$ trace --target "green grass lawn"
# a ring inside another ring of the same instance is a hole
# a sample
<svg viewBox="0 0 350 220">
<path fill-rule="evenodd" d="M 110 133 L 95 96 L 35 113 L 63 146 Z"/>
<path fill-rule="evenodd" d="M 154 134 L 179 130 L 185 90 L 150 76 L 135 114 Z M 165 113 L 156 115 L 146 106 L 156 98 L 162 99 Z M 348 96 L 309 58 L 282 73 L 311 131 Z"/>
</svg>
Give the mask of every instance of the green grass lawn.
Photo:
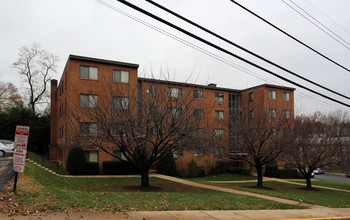
<svg viewBox="0 0 350 220">
<path fill-rule="evenodd" d="M 341 182 L 335 181 L 317 180 L 311 180 L 312 184 L 312 186 L 316 186 L 314 187 L 321 186 L 335 188 L 339 189 L 350 190 L 350 183 Z M 305 184 L 305 180 L 301 181 L 292 181 L 294 182 L 301 183 Z"/>
<path fill-rule="evenodd" d="M 253 180 L 257 178 L 255 177 L 250 176 L 235 174 L 219 174 L 217 175 L 212 175 L 204 177 L 192 178 L 188 178 L 188 180 L 198 182 L 216 181 L 238 181 L 249 180 Z"/>
<path fill-rule="evenodd" d="M 246 191 L 279 197 L 294 200 L 298 202 L 301 198 L 303 202 L 336 208 L 350 208 L 350 193 L 343 192 L 339 191 L 322 189 L 315 186 L 313 190 L 306 190 L 306 188 L 302 186 L 293 184 L 285 183 L 274 181 L 264 181 L 264 188 L 260 189 L 255 187 L 257 182 L 233 183 L 222 183 L 224 184 L 216 183 L 215 185 Z M 322 185 L 331 187 L 335 185 L 335 182 L 327 183 L 328 181 L 322 184 Z"/>
<path fill-rule="evenodd" d="M 35 162 L 36 162 L 41 165 L 57 173 L 62 175 L 66 175 L 67 173 L 61 166 L 57 166 L 57 162 L 53 161 L 50 161 L 45 159 L 41 156 L 35 153 L 31 152 L 29 152 L 29 159 L 30 159 Z"/>
<path fill-rule="evenodd" d="M 296 206 L 288 205 L 258 198 L 245 196 L 192 187 L 153 177 L 150 178 L 151 188 L 140 187 L 140 178 L 76 178 L 74 177 L 70 178 L 58 177 L 47 172 L 30 163 L 26 163 L 25 173 L 19 179 L 15 200 L 18 207 L 43 211 L 48 210 L 136 210 L 231 210 L 254 209 L 284 209 L 303 208 Z"/>
</svg>

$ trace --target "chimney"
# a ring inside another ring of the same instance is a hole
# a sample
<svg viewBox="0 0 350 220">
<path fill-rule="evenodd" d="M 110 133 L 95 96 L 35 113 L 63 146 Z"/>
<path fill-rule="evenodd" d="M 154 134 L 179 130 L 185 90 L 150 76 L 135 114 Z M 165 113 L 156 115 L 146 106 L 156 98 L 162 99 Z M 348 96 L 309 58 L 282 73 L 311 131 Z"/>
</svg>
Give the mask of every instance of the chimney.
<svg viewBox="0 0 350 220">
<path fill-rule="evenodd" d="M 218 84 L 210 83 L 209 82 L 208 87 L 210 87 L 215 88 L 217 85 Z"/>
</svg>

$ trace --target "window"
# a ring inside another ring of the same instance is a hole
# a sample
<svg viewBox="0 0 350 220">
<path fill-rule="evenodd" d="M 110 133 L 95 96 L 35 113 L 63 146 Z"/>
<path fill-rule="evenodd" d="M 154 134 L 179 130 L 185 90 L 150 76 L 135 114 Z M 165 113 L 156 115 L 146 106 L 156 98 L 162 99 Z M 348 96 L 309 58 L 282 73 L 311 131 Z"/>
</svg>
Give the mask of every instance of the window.
<svg viewBox="0 0 350 220">
<path fill-rule="evenodd" d="M 270 109 L 269 112 L 269 117 L 272 118 L 276 118 L 277 116 L 277 114 L 276 109 Z"/>
<path fill-rule="evenodd" d="M 113 124 L 112 131 L 111 129 L 112 136 L 126 136 L 126 132 L 123 126 L 123 124 L 119 123 L 115 123 L 117 124 Z"/>
<path fill-rule="evenodd" d="M 201 90 L 194 90 L 194 99 L 201 100 L 203 100 L 203 91 Z"/>
<path fill-rule="evenodd" d="M 255 93 L 251 92 L 249 94 L 249 101 L 253 101 L 254 99 L 254 94 Z"/>
<path fill-rule="evenodd" d="M 251 109 L 248 113 L 248 119 L 250 119 L 250 120 L 254 118 L 254 111 L 252 110 Z"/>
<path fill-rule="evenodd" d="M 80 95 L 80 107 L 87 108 L 96 108 L 98 105 L 98 95 L 81 94 Z"/>
<path fill-rule="evenodd" d="M 113 161 L 116 161 L 127 160 L 125 156 L 121 151 L 117 150 L 113 150 L 113 155 L 118 156 L 116 157 L 113 156 Z"/>
<path fill-rule="evenodd" d="M 193 151 L 193 155 L 196 157 L 200 157 L 204 156 L 204 152 L 203 149 L 196 149 Z"/>
<path fill-rule="evenodd" d="M 198 128 L 197 130 L 196 128 L 195 134 L 197 138 L 201 138 L 204 137 L 204 128 Z"/>
<path fill-rule="evenodd" d="M 218 137 L 223 137 L 224 135 L 224 129 L 216 129 L 215 132 L 215 136 Z"/>
<path fill-rule="evenodd" d="M 87 79 L 98 80 L 98 69 L 97 67 L 81 66 L 80 67 L 80 78 L 83 79 Z"/>
<path fill-rule="evenodd" d="M 173 88 L 169 87 L 168 90 L 168 97 L 178 98 L 182 97 L 182 89 L 180 88 Z"/>
<path fill-rule="evenodd" d="M 283 114 L 284 118 L 289 119 L 291 116 L 290 110 L 283 110 Z"/>
<path fill-rule="evenodd" d="M 224 94 L 222 93 L 215 93 L 215 100 L 219 102 L 223 102 L 224 100 Z"/>
<path fill-rule="evenodd" d="M 276 91 L 270 90 L 269 90 L 268 94 L 268 98 L 274 100 L 276 100 L 277 96 Z"/>
<path fill-rule="evenodd" d="M 129 108 L 129 98 L 127 97 L 118 97 L 114 96 L 113 99 L 113 108 L 116 109 L 120 110 L 124 110 Z"/>
<path fill-rule="evenodd" d="M 283 92 L 283 100 L 286 101 L 290 101 L 290 93 L 286 92 Z"/>
<path fill-rule="evenodd" d="M 117 70 L 113 70 L 113 82 L 124 83 L 129 83 L 129 72 L 127 71 Z"/>
<path fill-rule="evenodd" d="M 156 90 L 155 85 L 150 85 L 149 94 L 154 95 L 155 97 L 156 93 Z"/>
<path fill-rule="evenodd" d="M 181 117 L 182 113 L 182 109 L 180 108 L 168 108 L 168 116 L 171 117 L 178 118 L 176 117 Z"/>
<path fill-rule="evenodd" d="M 223 120 L 224 118 L 224 112 L 222 111 L 215 111 L 215 119 L 218 120 Z"/>
<path fill-rule="evenodd" d="M 179 148 L 178 148 L 177 149 L 173 151 L 174 158 L 176 159 L 183 156 L 183 149 Z"/>
<path fill-rule="evenodd" d="M 270 134 L 276 135 L 275 134 L 277 133 L 277 129 L 275 127 L 271 127 L 269 130 Z"/>
<path fill-rule="evenodd" d="M 85 151 L 84 153 L 87 160 L 87 162 L 98 162 L 98 152 L 96 151 Z"/>
<path fill-rule="evenodd" d="M 204 113 L 203 109 L 194 109 L 194 117 L 197 118 L 203 118 L 204 117 Z"/>
<path fill-rule="evenodd" d="M 80 123 L 80 135 L 83 136 L 97 136 L 98 132 L 97 123 L 90 123 L 82 122 L 84 123 Z"/>
</svg>

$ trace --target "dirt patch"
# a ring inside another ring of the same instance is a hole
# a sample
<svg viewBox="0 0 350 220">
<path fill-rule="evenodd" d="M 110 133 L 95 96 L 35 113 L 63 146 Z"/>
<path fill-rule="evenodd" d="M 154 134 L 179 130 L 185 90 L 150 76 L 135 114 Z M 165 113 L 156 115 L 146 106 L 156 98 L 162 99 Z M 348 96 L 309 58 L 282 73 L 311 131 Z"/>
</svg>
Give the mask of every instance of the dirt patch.
<svg viewBox="0 0 350 220">
<path fill-rule="evenodd" d="M 126 186 L 123 188 L 127 191 L 134 191 L 139 192 L 137 191 L 146 192 L 160 192 L 164 191 L 164 187 L 148 186 L 149 187 L 139 186 Z"/>
</svg>

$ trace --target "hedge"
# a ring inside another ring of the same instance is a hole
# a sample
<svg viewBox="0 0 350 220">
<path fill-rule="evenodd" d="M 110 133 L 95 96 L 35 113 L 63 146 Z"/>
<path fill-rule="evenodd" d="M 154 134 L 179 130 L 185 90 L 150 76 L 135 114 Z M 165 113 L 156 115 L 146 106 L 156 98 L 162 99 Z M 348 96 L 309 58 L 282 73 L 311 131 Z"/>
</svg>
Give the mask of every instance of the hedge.
<svg viewBox="0 0 350 220">
<path fill-rule="evenodd" d="M 86 170 L 85 174 L 88 175 L 95 175 L 99 174 L 99 163 L 97 162 L 87 162 L 86 165 Z"/>
<path fill-rule="evenodd" d="M 104 161 L 103 164 L 103 173 L 107 175 L 117 175 L 134 174 L 139 174 L 140 172 L 135 166 L 127 162 L 121 161 Z"/>
</svg>

